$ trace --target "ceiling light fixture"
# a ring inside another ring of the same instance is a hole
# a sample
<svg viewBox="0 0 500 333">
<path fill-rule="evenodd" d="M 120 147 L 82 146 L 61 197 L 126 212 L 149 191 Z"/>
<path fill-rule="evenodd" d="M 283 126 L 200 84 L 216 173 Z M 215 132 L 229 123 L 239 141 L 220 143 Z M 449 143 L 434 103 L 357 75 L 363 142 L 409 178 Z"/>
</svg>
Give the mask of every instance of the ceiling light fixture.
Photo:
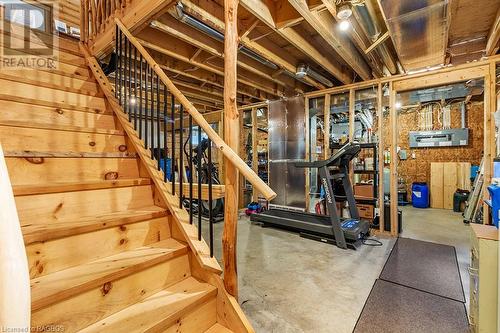
<svg viewBox="0 0 500 333">
<path fill-rule="evenodd" d="M 349 3 L 343 3 L 337 7 L 337 13 L 336 15 L 339 20 L 344 21 L 342 20 L 347 20 L 352 14 L 352 9 Z"/>
<path fill-rule="evenodd" d="M 350 27 L 350 22 L 347 20 L 342 20 L 339 24 L 339 29 L 343 31 L 347 31 Z"/>
</svg>

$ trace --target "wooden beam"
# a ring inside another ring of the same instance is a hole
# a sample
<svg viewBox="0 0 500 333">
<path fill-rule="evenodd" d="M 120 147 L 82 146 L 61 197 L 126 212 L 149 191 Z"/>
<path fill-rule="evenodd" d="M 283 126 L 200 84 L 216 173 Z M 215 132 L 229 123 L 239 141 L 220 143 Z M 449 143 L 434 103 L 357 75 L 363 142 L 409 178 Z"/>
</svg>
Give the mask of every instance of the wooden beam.
<svg viewBox="0 0 500 333">
<path fill-rule="evenodd" d="M 384 42 L 390 37 L 389 34 L 388 30 L 386 33 L 385 33 L 381 36 L 363 52 L 366 54 L 370 53 L 372 51 Z"/>
<path fill-rule="evenodd" d="M 2 203 L 2 208 L 0 211 L 0 236 L 1 240 L 0 263 L 0 327 L 4 330 L 24 330 L 28 332 L 30 328 L 31 309 L 30 284 L 30 278 L 27 257 L 18 215 L 11 184 L 2 148 L 0 145 L 0 200 Z"/>
<path fill-rule="evenodd" d="M 335 30 L 336 22 L 329 12 L 311 12 L 308 7 L 306 0 L 288 0 L 289 2 L 319 34 L 340 56 L 363 80 L 367 80 L 372 77 L 370 68 L 360 53 L 346 36 L 340 34 Z"/>
<path fill-rule="evenodd" d="M 299 60 L 293 57 L 290 53 L 269 41 L 261 40 L 258 42 L 253 41 L 247 36 L 242 36 L 240 39 L 240 43 L 256 53 L 280 67 L 292 73 L 295 73 Z M 203 7 L 204 1 L 199 1 L 200 5 L 196 5 L 191 2 L 183 3 L 185 11 L 201 20 L 218 31 L 224 31 L 225 22 L 211 12 L 210 12 L 203 8 L 214 8 L 213 2 L 209 1 L 210 5 Z M 308 84 L 318 89 L 324 89 L 323 85 L 306 76 L 305 80 Z"/>
<path fill-rule="evenodd" d="M 239 149 L 239 114 L 236 102 L 237 70 L 238 37 L 237 20 L 237 16 L 238 0 L 224 0 L 224 7 L 225 27 L 224 52 L 225 56 L 224 61 L 224 72 L 225 76 L 224 93 L 224 138 L 228 146 L 237 153 Z M 224 285 L 228 293 L 238 299 L 237 252 L 236 246 L 237 242 L 237 230 L 238 216 L 239 174 L 232 161 L 226 158 L 225 163 L 225 181 L 226 197 L 224 206 L 225 210 L 224 214 L 225 218 L 222 242 L 223 246 L 224 278 Z"/>
<path fill-rule="evenodd" d="M 225 76 L 223 69 L 213 65 L 204 63 L 201 59 L 190 61 L 190 57 L 193 53 L 194 49 L 192 46 L 170 36 L 154 30 L 152 29 L 146 29 L 138 35 L 138 39 L 143 46 L 187 63 L 191 63 L 193 65 L 221 76 Z M 283 86 L 278 86 L 272 82 L 267 82 L 256 76 L 252 73 L 245 73 L 245 76 L 240 72 L 239 77 L 239 81 L 247 85 L 263 91 L 267 92 L 276 96 L 281 96 L 285 94 L 285 90 Z"/>
<path fill-rule="evenodd" d="M 378 171 L 378 189 L 379 223 L 379 230 L 382 234 L 384 232 L 385 218 L 384 214 L 385 212 L 385 202 L 384 198 L 385 194 L 383 183 L 384 185 L 384 169 L 385 165 L 384 160 L 384 149 L 383 122 L 383 113 L 384 113 L 382 84 L 379 83 L 377 91 L 377 102 L 378 124 L 377 138 L 378 138 Z"/>
<path fill-rule="evenodd" d="M 196 29 L 189 26 L 179 21 L 171 15 L 167 14 L 152 22 L 152 27 L 181 40 L 219 58 L 224 58 L 224 47 L 223 43 L 210 37 Z M 238 56 L 238 64 L 241 68 L 260 76 L 266 80 L 272 81 L 284 87 L 295 87 L 297 81 L 289 76 L 276 77 L 272 76 L 274 70 L 252 59 L 245 55 L 240 53 Z"/>
<path fill-rule="evenodd" d="M 496 18 L 494 23 L 488 35 L 488 38 L 485 52 L 486 56 L 490 56 L 496 54 L 499 48 L 500 32 L 500 7 L 497 13 Z"/>
<path fill-rule="evenodd" d="M 262 0 L 241 0 L 242 6 L 250 12 L 262 22 L 275 31 L 282 37 L 307 56 L 314 60 L 318 64 L 343 83 L 351 83 L 353 75 L 348 69 L 332 59 L 329 58 L 320 51 L 308 40 L 297 32 L 294 28 L 286 26 L 282 27 L 278 27 L 277 23 L 275 22 L 271 8 Z"/>
</svg>

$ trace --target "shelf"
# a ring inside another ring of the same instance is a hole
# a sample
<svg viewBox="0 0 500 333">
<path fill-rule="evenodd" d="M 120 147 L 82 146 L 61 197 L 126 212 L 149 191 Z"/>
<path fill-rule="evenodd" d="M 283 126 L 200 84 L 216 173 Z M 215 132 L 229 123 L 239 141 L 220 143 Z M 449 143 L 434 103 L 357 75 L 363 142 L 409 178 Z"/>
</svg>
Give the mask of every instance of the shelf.
<svg viewBox="0 0 500 333">
<path fill-rule="evenodd" d="M 354 173 L 357 174 L 377 174 L 377 171 L 375 170 L 354 170 Z"/>
</svg>

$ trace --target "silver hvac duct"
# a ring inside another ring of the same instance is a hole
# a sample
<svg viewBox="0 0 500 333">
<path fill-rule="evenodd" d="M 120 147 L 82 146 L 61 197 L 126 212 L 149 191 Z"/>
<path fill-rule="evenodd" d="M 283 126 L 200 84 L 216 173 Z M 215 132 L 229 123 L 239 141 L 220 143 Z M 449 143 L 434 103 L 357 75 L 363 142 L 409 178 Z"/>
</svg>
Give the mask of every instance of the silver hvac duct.
<svg viewBox="0 0 500 333">
<path fill-rule="evenodd" d="M 354 15 L 361 26 L 365 34 L 369 39 L 373 43 L 382 35 L 380 25 L 377 18 L 377 13 L 373 3 L 369 1 L 365 1 L 363 5 L 353 6 Z M 390 73 L 394 75 L 398 73 L 398 69 L 397 65 L 390 52 L 387 46 L 382 42 L 373 52 L 378 52 L 383 62 Z"/>
<path fill-rule="evenodd" d="M 308 76 L 329 88 L 333 87 L 333 83 L 325 77 L 308 66 L 309 65 L 303 64 L 299 64 L 296 71 L 295 75 L 296 77 L 301 79 L 307 76 Z"/>
<path fill-rule="evenodd" d="M 219 41 L 224 42 L 224 36 L 225 35 L 201 21 L 184 12 L 182 3 L 178 2 L 175 8 L 175 17 L 182 22 L 198 30 Z M 302 70 L 299 69 L 300 65 L 298 65 L 296 74 L 285 70 L 285 73 L 294 78 L 306 84 L 311 86 L 311 84 L 303 79 L 307 76 L 328 87 L 333 87 L 333 83 L 321 74 L 311 69 L 307 65 L 303 65 L 308 68 L 302 76 Z M 280 69 L 277 65 L 261 56 L 245 46 L 241 46 L 239 50 L 241 53 L 253 59 L 266 66 L 275 70 Z M 154 20 L 151 24 L 153 28 L 158 28 Z"/>
<path fill-rule="evenodd" d="M 224 35 L 215 29 L 195 18 L 184 12 L 182 3 L 178 2 L 175 8 L 176 17 L 177 19 L 194 28 L 221 42 L 225 41 L 224 40 Z M 277 70 L 278 66 L 249 49 L 245 47 L 240 47 L 239 50 L 244 54 L 249 57 L 270 68 Z"/>
</svg>

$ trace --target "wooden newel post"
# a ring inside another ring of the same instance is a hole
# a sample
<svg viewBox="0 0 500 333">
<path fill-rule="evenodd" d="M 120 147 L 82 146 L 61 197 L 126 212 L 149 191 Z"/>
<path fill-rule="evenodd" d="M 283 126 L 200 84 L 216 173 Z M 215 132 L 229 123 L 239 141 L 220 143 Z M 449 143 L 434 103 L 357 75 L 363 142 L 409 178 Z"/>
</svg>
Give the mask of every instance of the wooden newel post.
<svg viewBox="0 0 500 333">
<path fill-rule="evenodd" d="M 237 20 L 237 9 L 239 0 L 224 0 L 225 16 L 224 64 L 224 139 L 229 147 L 238 153 L 239 143 L 239 115 L 236 102 L 237 86 L 237 55 L 238 43 Z M 225 221 L 222 241 L 223 249 L 224 271 L 224 284 L 228 293 L 237 298 L 238 294 L 237 259 L 236 247 L 237 241 L 238 201 L 239 190 L 238 180 L 239 178 L 238 171 L 231 161 L 225 160 L 225 189 L 226 193 L 225 200 Z"/>
</svg>

